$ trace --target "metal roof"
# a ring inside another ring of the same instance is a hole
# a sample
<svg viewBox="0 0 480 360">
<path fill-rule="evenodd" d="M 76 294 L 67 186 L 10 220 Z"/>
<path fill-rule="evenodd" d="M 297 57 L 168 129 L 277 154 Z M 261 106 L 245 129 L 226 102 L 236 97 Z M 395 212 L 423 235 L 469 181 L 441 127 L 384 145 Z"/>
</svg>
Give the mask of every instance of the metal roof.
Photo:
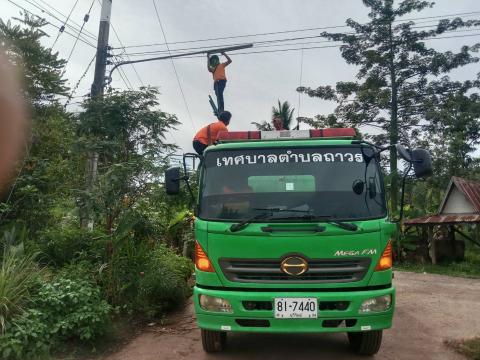
<svg viewBox="0 0 480 360">
<path fill-rule="evenodd" d="M 449 214 L 447 215 L 433 215 L 421 217 L 413 219 L 408 219 L 404 221 L 404 225 L 408 226 L 411 225 L 416 225 L 433 224 L 431 225 L 440 224 L 447 224 L 470 223 L 480 223 L 480 214 Z"/>
<path fill-rule="evenodd" d="M 457 187 L 466 197 L 471 203 L 476 211 L 476 212 L 480 213 L 480 183 L 471 181 L 458 177 L 452 177 L 452 181 Z"/>
<path fill-rule="evenodd" d="M 426 216 L 413 219 L 408 219 L 404 221 L 404 225 L 441 224 L 475 223 L 480 223 L 480 183 L 471 181 L 458 177 L 453 176 L 451 179 L 446 192 L 439 209 L 438 214 L 434 215 Z M 474 213 L 451 214 L 441 214 L 444 208 L 448 198 L 454 186 L 460 191 L 471 204 L 475 211 Z"/>
</svg>

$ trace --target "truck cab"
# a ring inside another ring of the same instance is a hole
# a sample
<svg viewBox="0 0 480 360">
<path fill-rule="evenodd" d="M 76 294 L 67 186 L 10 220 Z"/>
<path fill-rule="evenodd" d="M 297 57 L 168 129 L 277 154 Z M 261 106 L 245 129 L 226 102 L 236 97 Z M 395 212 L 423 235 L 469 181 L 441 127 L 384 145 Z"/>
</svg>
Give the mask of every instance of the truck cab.
<svg viewBox="0 0 480 360">
<path fill-rule="evenodd" d="M 395 288 L 392 283 L 392 239 L 398 227 L 388 219 L 384 185 L 377 149 L 367 143 L 354 139 L 355 129 L 324 129 L 320 130 L 277 131 L 262 132 L 256 131 L 222 133 L 217 144 L 206 149 L 199 168 L 199 188 L 196 209 L 195 234 L 195 254 L 196 282 L 193 295 L 197 320 L 205 352 L 217 352 L 224 349 L 228 332 L 285 333 L 347 332 L 352 350 L 359 354 L 371 355 L 380 350 L 382 331 L 391 327 L 395 301 Z M 167 191 L 173 177 L 166 175 Z"/>
</svg>

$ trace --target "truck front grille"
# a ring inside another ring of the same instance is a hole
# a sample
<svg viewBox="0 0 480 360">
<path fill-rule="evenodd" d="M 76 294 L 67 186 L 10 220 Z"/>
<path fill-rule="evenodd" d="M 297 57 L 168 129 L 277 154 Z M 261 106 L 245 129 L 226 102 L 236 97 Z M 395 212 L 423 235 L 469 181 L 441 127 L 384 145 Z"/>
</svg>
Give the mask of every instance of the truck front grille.
<svg viewBox="0 0 480 360">
<path fill-rule="evenodd" d="M 273 283 L 332 283 L 353 282 L 362 280 L 369 268 L 372 259 L 364 257 L 365 258 L 337 259 L 314 259 L 308 261 L 308 270 L 303 274 L 296 276 L 289 275 L 283 272 L 280 267 L 281 260 L 269 259 L 220 259 L 219 263 L 226 278 L 231 281 L 238 282 Z"/>
</svg>

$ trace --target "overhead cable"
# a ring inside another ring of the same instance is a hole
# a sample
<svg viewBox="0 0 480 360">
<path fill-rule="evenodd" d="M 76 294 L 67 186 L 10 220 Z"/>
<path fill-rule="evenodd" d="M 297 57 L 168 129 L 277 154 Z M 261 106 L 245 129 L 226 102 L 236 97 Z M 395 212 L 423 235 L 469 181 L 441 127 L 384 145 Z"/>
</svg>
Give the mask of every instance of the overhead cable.
<svg viewBox="0 0 480 360">
<path fill-rule="evenodd" d="M 94 55 L 88 64 L 85 70 L 75 85 L 72 89 L 70 93 L 66 102 L 65 101 L 64 107 L 66 108 L 70 102 L 70 101 L 74 96 L 74 95 L 78 88 L 82 80 L 84 79 L 88 72 L 96 57 L 96 54 L 94 54 Z"/>
<path fill-rule="evenodd" d="M 51 51 L 56 44 L 60 36 L 63 32 L 65 29 L 65 27 L 68 23 L 73 12 L 77 5 L 79 0 L 76 0 L 68 15 L 68 16 L 63 24 L 60 28 L 54 41 L 50 48 Z"/>
<path fill-rule="evenodd" d="M 36 2 L 36 0 L 22 0 L 24 1 L 37 9 L 51 17 L 62 24 L 63 20 L 59 18 L 59 17 L 55 15 L 47 9 Z M 67 28 L 68 26 L 74 33 L 78 33 L 78 29 L 77 29 L 71 25 L 67 24 Z M 88 34 L 83 34 L 88 38 L 90 38 L 90 40 L 96 40 L 96 36 Z M 65 19 L 65 16 L 63 16 L 63 19 Z"/>
<path fill-rule="evenodd" d="M 208 38 L 181 41 L 169 42 L 168 45 L 179 44 L 202 42 L 232 39 L 263 36 L 281 34 L 302 32 L 320 30 L 326 30 L 338 28 L 349 28 L 349 25 L 335 25 L 333 26 L 315 27 L 289 30 L 277 31 L 249 34 L 229 36 Z M 397 20 L 397 22 L 406 22 L 418 20 L 459 16 L 464 16 L 471 15 L 480 14 L 480 11 L 472 11 L 468 12 L 431 16 Z M 123 47 L 124 48 L 146 47 L 153 46 L 165 45 L 165 43 L 150 43 L 152 44 L 147 44 L 131 45 Z"/>
<path fill-rule="evenodd" d="M 45 21 L 45 24 L 53 27 L 59 30 L 61 26 L 58 26 L 48 21 L 43 17 L 29 10 L 12 0 L 6 0 L 12 4 L 25 12 Z M 90 46 L 94 48 L 97 48 L 93 44 L 87 41 L 86 39 L 81 38 L 78 40 L 82 42 L 85 44 Z M 64 33 L 74 38 L 78 37 L 76 36 L 78 35 L 73 34 L 66 30 L 64 30 Z"/>
<path fill-rule="evenodd" d="M 81 35 L 84 27 L 87 22 L 88 22 L 90 14 L 91 11 L 93 6 L 94 0 L 92 0 L 92 2 L 88 11 L 86 15 L 84 16 L 83 23 L 80 29 L 76 39 L 70 52 L 68 57 L 66 61 L 68 65 L 68 63 L 70 60 L 76 47 L 76 46 Z"/>
<path fill-rule="evenodd" d="M 63 18 L 66 18 L 66 15 L 64 14 L 56 8 L 48 3 L 47 1 L 43 0 L 31 0 L 36 3 L 40 2 L 42 3 Z M 80 29 L 81 25 L 76 22 L 75 20 L 71 19 L 70 23 L 76 26 L 71 26 L 74 30 L 78 32 L 78 29 Z M 90 37 L 94 40 L 96 39 L 96 35 L 86 29 L 84 31 L 85 35 Z"/>
<path fill-rule="evenodd" d="M 195 129 L 197 127 L 191 115 L 189 107 L 182 87 L 176 68 L 175 64 L 172 58 L 171 57 L 171 62 L 180 90 L 186 109 L 190 120 Z M 159 14 L 156 4 L 155 0 L 152 0 L 153 5 L 155 10 L 156 16 L 162 32 L 165 42 L 165 44 L 170 55 L 170 52 L 167 39 Z"/>
</svg>

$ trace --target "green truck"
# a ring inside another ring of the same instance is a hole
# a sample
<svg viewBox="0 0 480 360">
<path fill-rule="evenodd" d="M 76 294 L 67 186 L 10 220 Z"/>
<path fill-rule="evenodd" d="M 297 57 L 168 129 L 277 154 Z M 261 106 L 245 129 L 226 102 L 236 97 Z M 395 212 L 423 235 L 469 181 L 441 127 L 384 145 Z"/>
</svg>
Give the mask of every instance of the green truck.
<svg viewBox="0 0 480 360">
<path fill-rule="evenodd" d="M 199 192 L 196 199 L 195 248 L 196 284 L 194 288 L 194 304 L 204 350 L 208 352 L 223 351 L 228 332 L 288 333 L 346 332 L 352 349 L 358 354 L 373 355 L 380 349 L 383 329 L 391 328 L 395 302 L 395 288 L 392 283 L 392 241 L 398 225 L 388 218 L 379 154 L 390 147 L 380 148 L 355 138 L 355 129 L 323 129 L 290 131 L 251 131 L 222 133 L 216 145 L 208 147 L 201 159 L 198 171 Z M 400 156 L 414 167 L 415 174 L 421 177 L 431 174 L 431 161 L 427 151 L 420 149 L 409 151 L 398 145 Z M 164 176 L 168 194 L 178 194 L 181 180 L 188 180 L 187 175 L 181 176 L 180 168 L 170 168 Z"/>
</svg>

